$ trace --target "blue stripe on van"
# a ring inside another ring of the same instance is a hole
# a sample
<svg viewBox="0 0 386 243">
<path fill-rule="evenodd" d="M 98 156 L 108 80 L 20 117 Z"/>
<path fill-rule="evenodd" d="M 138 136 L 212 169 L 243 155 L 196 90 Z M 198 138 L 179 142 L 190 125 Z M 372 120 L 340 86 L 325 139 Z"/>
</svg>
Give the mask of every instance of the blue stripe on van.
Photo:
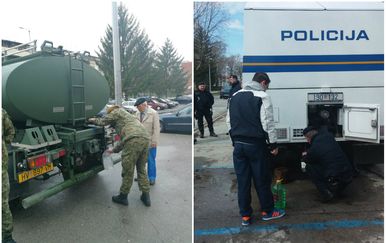
<svg viewBox="0 0 386 243">
<path fill-rule="evenodd" d="M 373 55 L 305 55 L 297 56 L 299 55 L 275 56 L 244 56 L 243 61 L 243 72 L 313 72 L 336 71 L 363 71 L 384 70 L 384 54 L 375 54 Z"/>
</svg>

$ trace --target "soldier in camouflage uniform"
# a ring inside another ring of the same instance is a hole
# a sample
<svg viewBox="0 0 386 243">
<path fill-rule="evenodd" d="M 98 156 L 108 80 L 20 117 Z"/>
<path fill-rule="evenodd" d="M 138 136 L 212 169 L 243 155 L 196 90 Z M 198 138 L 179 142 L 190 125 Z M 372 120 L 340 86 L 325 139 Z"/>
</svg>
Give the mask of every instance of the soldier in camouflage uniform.
<svg viewBox="0 0 386 243">
<path fill-rule="evenodd" d="M 149 192 L 150 188 L 146 168 L 147 156 L 149 141 L 149 136 L 147 132 L 140 122 L 132 115 L 118 106 L 114 106 L 107 109 L 107 115 L 102 118 L 90 118 L 89 121 L 97 125 L 103 126 L 108 125 L 112 125 L 121 138 L 121 142 L 116 146 L 114 147 L 113 152 L 117 153 L 122 150 L 122 184 L 120 190 L 120 194 L 112 197 L 113 202 L 119 203 L 124 205 L 128 205 L 127 197 L 133 182 L 134 172 L 135 166 L 137 169 L 138 181 L 139 187 L 142 192 L 141 199 L 144 204 L 149 207 L 151 205 Z"/>
<path fill-rule="evenodd" d="M 10 187 L 9 181 L 8 170 L 8 157 L 7 144 L 10 144 L 15 134 L 15 131 L 12 123 L 6 111 L 2 108 L 2 242 L 15 242 L 12 237 L 13 225 L 13 221 L 11 212 L 8 204 Z"/>
</svg>

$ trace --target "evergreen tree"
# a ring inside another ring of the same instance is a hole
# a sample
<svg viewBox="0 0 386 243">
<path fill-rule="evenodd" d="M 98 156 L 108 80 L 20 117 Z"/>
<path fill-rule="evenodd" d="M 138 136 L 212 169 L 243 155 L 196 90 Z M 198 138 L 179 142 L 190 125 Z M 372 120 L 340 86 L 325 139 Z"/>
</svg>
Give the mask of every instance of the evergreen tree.
<svg viewBox="0 0 386 243">
<path fill-rule="evenodd" d="M 119 31 L 120 51 L 122 90 L 127 96 L 136 95 L 141 92 L 149 91 L 149 86 L 156 76 L 156 70 L 154 66 L 155 52 L 153 49 L 153 45 L 145 32 L 141 30 L 137 21 L 133 15 L 129 14 L 127 8 L 121 3 L 118 8 L 118 21 Z M 105 35 L 101 40 L 101 46 L 98 47 L 99 51 L 97 54 L 99 61 L 97 64 L 104 74 L 109 84 L 111 97 L 114 97 L 114 79 L 112 35 L 112 27 L 109 25 L 106 30 Z"/>
<path fill-rule="evenodd" d="M 153 91 L 159 96 L 163 96 L 180 95 L 184 92 L 188 78 L 182 67 L 183 58 L 177 54 L 177 52 L 172 43 L 168 38 L 164 44 L 160 51 L 157 55 L 155 65 L 157 69 L 158 73 L 158 82 L 153 85 Z"/>
</svg>

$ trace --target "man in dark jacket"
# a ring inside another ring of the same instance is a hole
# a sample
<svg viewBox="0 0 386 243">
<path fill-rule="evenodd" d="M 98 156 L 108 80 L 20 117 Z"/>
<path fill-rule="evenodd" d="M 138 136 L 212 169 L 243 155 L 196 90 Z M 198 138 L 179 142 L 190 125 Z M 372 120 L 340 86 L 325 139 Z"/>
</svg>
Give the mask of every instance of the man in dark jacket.
<svg viewBox="0 0 386 243">
<path fill-rule="evenodd" d="M 234 148 L 233 153 L 233 161 L 237 179 L 238 189 L 238 202 L 243 226 L 249 225 L 252 214 L 251 199 L 251 180 L 253 179 L 256 191 L 260 202 L 263 220 L 277 219 L 285 215 L 284 210 L 274 208 L 274 201 L 271 189 L 271 177 L 272 171 L 269 156 L 271 154 L 276 156 L 279 152 L 276 144 L 277 140 L 274 121 L 273 108 L 270 96 L 265 91 L 268 89 L 270 81 L 269 76 L 265 73 L 256 73 L 251 81 L 247 82 L 243 88 L 235 93 L 230 99 L 227 117 L 227 123 Z"/>
<path fill-rule="evenodd" d="M 230 85 L 232 86 L 229 93 L 229 97 L 232 97 L 232 95 L 242 88 L 240 83 L 237 77 L 237 75 L 230 75 L 229 80 Z"/>
<path fill-rule="evenodd" d="M 307 163 L 306 171 L 322 196 L 321 201 L 324 202 L 329 202 L 335 197 L 340 195 L 345 187 L 352 181 L 353 173 L 353 169 L 346 156 L 336 141 L 333 135 L 328 131 L 326 127 L 323 127 L 318 130 L 311 126 L 303 129 L 303 134 L 306 138 L 308 143 L 310 143 L 309 149 L 305 152 L 303 152 L 303 161 Z"/>
<path fill-rule="evenodd" d="M 212 115 L 213 115 L 212 111 L 212 107 L 214 103 L 214 98 L 212 94 L 208 91 L 206 91 L 206 87 L 205 83 L 201 82 L 198 85 L 198 89 L 194 94 L 194 113 L 195 117 L 198 121 L 198 125 L 200 133 L 200 137 L 204 139 L 204 133 L 203 116 L 206 119 L 210 133 L 210 136 L 217 137 L 217 136 L 214 132 Z"/>
</svg>

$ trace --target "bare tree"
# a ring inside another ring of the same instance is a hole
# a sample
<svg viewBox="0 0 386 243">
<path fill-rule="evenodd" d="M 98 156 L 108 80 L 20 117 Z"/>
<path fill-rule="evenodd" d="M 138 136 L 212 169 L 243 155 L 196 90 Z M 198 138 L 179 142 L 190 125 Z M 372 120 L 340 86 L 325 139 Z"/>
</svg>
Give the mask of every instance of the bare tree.
<svg viewBox="0 0 386 243">
<path fill-rule="evenodd" d="M 229 19 L 229 17 L 227 13 L 223 7 L 222 3 L 216 2 L 194 2 L 194 24 L 201 27 L 208 35 L 209 39 L 213 41 L 215 39 L 220 39 L 221 34 L 220 34 Z"/>
<path fill-rule="evenodd" d="M 225 65 L 227 69 L 226 71 L 227 75 L 231 75 L 232 74 L 237 75 L 241 80 L 242 70 L 242 59 L 240 55 L 231 55 L 233 56 L 226 57 L 225 60 Z"/>
<path fill-rule="evenodd" d="M 219 63 L 223 57 L 225 52 L 225 44 L 221 38 L 221 34 L 228 21 L 229 16 L 223 7 L 222 3 L 214 2 L 195 2 L 194 5 L 194 81 L 203 81 L 208 83 L 209 79 L 213 81 L 212 84 L 217 82 L 219 75 Z"/>
</svg>

